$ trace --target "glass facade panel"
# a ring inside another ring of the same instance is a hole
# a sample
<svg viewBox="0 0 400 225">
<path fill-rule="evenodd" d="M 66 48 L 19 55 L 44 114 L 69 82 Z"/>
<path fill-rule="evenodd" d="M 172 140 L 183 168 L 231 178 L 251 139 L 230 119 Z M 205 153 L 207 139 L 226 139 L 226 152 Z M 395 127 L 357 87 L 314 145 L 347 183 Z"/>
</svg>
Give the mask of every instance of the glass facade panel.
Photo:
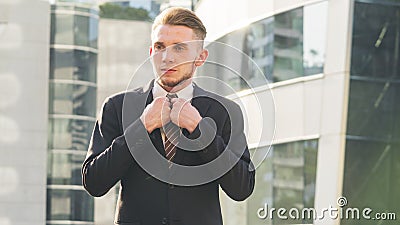
<svg viewBox="0 0 400 225">
<path fill-rule="evenodd" d="M 52 46 L 50 50 L 49 114 L 47 182 L 48 186 L 47 199 L 47 224 L 87 224 L 93 224 L 94 216 L 93 198 L 82 188 L 81 175 L 81 166 L 84 160 L 93 128 L 96 114 L 96 87 L 97 59 L 98 13 L 89 7 L 79 7 L 80 3 L 73 2 L 77 4 L 59 5 L 52 5 L 51 24 L 51 33 L 50 38 Z"/>
<path fill-rule="evenodd" d="M 252 194 L 247 201 L 247 212 L 248 217 L 247 220 L 247 224 L 252 225 L 267 225 L 265 224 L 271 225 L 272 221 L 268 219 L 264 220 L 259 218 L 256 213 L 259 208 L 265 207 L 266 203 L 268 206 L 268 211 L 273 205 L 273 176 L 272 159 L 273 152 L 272 148 L 267 156 L 259 166 L 256 170 L 256 181 L 254 190 Z M 254 157 L 254 150 L 250 150 L 252 157 Z M 257 159 L 253 159 L 253 161 Z"/>
<path fill-rule="evenodd" d="M 48 158 L 48 167 L 47 184 L 68 185 L 82 185 L 81 172 L 81 167 L 83 162 L 85 158 L 85 154 L 75 154 L 53 151 Z"/>
<path fill-rule="evenodd" d="M 93 48 L 98 48 L 98 20 L 97 18 L 89 17 L 89 27 L 88 36 L 89 46 Z M 92 11 L 93 13 L 93 10 Z"/>
<path fill-rule="evenodd" d="M 300 211 L 305 207 L 313 207 L 314 205 L 316 169 L 318 144 L 316 140 L 311 141 L 295 142 L 286 144 L 276 145 L 274 148 L 273 162 L 274 180 L 274 207 L 279 208 L 285 208 L 289 210 L 292 208 L 296 208 Z M 283 224 L 312 223 L 312 219 L 308 220 L 295 220 L 291 219 L 285 220 L 280 220 L 278 217 L 274 222 L 274 224 Z"/>
<path fill-rule="evenodd" d="M 375 1 L 371 0 L 366 3 L 359 1 L 355 1 L 354 14 L 349 100 L 346 149 L 344 175 L 343 195 L 346 196 L 351 207 L 370 208 L 375 212 L 400 212 L 400 195 L 397 188 L 400 184 L 400 109 L 398 102 L 400 95 L 400 62 L 399 58 L 400 48 L 400 4 L 391 4 L 392 1 Z M 375 220 L 362 219 L 358 220 L 342 220 L 341 225 L 359 225 L 378 224 Z M 380 224 L 399 224 L 395 221 L 380 220 Z"/>
<path fill-rule="evenodd" d="M 98 19 L 93 17 L 80 15 L 66 14 L 56 13 L 52 13 L 51 17 L 53 22 L 51 28 L 52 35 L 51 40 L 51 44 L 75 45 L 80 46 L 88 47 L 97 48 L 98 30 Z"/>
<path fill-rule="evenodd" d="M 74 119 L 68 119 L 54 118 L 49 120 L 49 149 L 75 150 L 87 151 L 91 134 L 94 126 L 94 122 L 82 120 Z"/>
<path fill-rule="evenodd" d="M 51 44 L 64 44 L 73 45 L 74 43 L 74 15 L 62 14 L 56 14 L 52 13 L 51 16 L 52 23 L 51 24 Z"/>
<path fill-rule="evenodd" d="M 236 74 L 223 74 L 222 69 L 214 69 L 206 65 L 199 69 L 198 75 L 213 76 L 229 85 L 236 90 L 241 90 L 249 88 L 246 81 L 255 86 L 265 85 L 265 81 L 258 76 L 265 76 L 269 82 L 275 82 L 282 81 L 298 77 L 322 73 L 324 65 L 325 57 L 327 14 L 327 1 L 319 3 L 313 4 L 298 8 L 270 17 L 261 20 L 251 24 L 244 28 L 232 32 L 216 40 L 238 49 L 243 52 L 251 58 L 257 66 L 255 65 L 245 57 L 231 54 L 225 49 L 214 50 L 212 44 L 206 47 L 211 50 L 210 52 L 209 61 L 215 61 L 220 63 L 225 66 L 234 67 L 235 71 L 239 73 L 240 77 Z M 264 74 L 256 74 L 260 72 Z"/>
<path fill-rule="evenodd" d="M 74 84 L 54 83 L 50 83 L 49 94 L 50 98 L 49 105 L 49 114 L 58 114 L 77 115 L 95 117 L 96 115 L 96 88 L 92 86 L 80 85 Z"/>
<path fill-rule="evenodd" d="M 275 16 L 274 31 L 274 58 L 273 81 L 280 81 L 287 80 L 292 78 L 299 77 L 303 75 L 303 60 L 302 54 L 303 46 L 302 48 L 303 30 L 303 8 L 298 8 Z"/>
<path fill-rule="evenodd" d="M 300 212 L 305 206 L 310 208 L 314 206 L 316 171 L 317 160 L 318 140 L 308 140 L 276 145 L 271 149 L 267 157 L 257 169 L 256 180 L 257 180 L 253 195 L 248 199 L 248 224 L 256 225 L 260 224 L 305 224 L 312 223 L 312 219 L 306 220 L 295 219 L 280 220 L 276 213 L 272 215 L 268 214 L 268 216 L 265 220 L 258 218 L 255 213 L 260 208 L 267 206 L 269 211 L 272 208 L 284 208 L 288 211 L 292 208 L 297 208 Z"/>
<path fill-rule="evenodd" d="M 94 201 L 92 197 L 87 194 L 85 190 L 73 190 L 53 189 L 47 188 L 47 220 L 58 220 L 81 221 L 94 221 Z"/>
<path fill-rule="evenodd" d="M 83 46 L 90 46 L 89 41 L 90 38 L 89 33 L 89 23 L 90 17 L 84 16 L 76 15 L 74 19 L 74 24 L 75 40 L 74 45 Z"/>
<path fill-rule="evenodd" d="M 254 60 L 254 61 L 264 74 L 269 81 L 272 81 L 273 67 L 273 61 L 274 63 L 273 54 L 273 44 L 274 36 L 273 38 L 274 28 L 274 17 L 268 18 L 257 22 L 248 27 L 245 34 L 244 45 L 242 51 Z M 256 73 L 256 68 L 251 68 L 250 73 L 252 74 Z"/>
<path fill-rule="evenodd" d="M 327 30 L 327 18 L 328 2 L 326 1 L 321 3 L 309 5 L 304 7 L 303 16 L 303 72 L 305 76 L 310 75 L 323 73 L 325 57 L 326 36 Z"/>
<path fill-rule="evenodd" d="M 58 79 L 79 80 L 83 81 L 96 82 L 97 64 L 97 54 L 90 52 L 78 50 L 51 49 L 50 52 L 51 61 L 50 64 L 50 79 Z"/>
</svg>

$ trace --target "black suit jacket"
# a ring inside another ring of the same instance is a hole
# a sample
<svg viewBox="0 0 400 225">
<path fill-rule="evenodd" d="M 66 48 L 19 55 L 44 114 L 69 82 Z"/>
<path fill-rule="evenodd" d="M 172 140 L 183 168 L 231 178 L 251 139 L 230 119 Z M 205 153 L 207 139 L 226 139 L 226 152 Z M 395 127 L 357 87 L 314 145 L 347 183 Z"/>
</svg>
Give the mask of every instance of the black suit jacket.
<svg viewBox="0 0 400 225">
<path fill-rule="evenodd" d="M 199 112 L 203 118 L 193 133 L 183 132 L 188 139 L 196 139 L 203 133 L 216 134 L 211 143 L 200 150 L 195 152 L 185 151 L 178 148 L 173 162 L 190 166 L 202 165 L 217 158 L 223 151 L 228 151 L 226 163 L 231 160 L 236 162 L 230 170 L 218 178 L 200 185 L 190 186 L 171 185 L 154 177 L 141 167 L 135 158 L 138 153 L 155 152 L 150 150 L 154 145 L 158 152 L 165 157 L 165 152 L 159 129 L 154 130 L 151 134 L 144 132 L 144 126 L 139 118 L 147 104 L 152 102 L 152 81 L 148 87 L 126 92 L 109 97 L 103 105 L 101 114 L 95 125 L 87 155 L 82 168 L 83 185 L 92 196 L 102 196 L 120 180 L 120 191 L 116 211 L 115 224 L 150 225 L 170 224 L 175 225 L 223 225 L 219 199 L 219 186 L 233 199 L 239 201 L 246 199 L 253 191 L 255 180 L 249 153 L 243 129 L 243 118 L 241 110 L 237 104 L 222 97 L 206 91 L 195 85 L 192 104 Z M 166 165 L 158 162 L 153 163 L 159 167 L 159 171 L 170 171 Z M 216 127 L 211 126 L 210 119 L 214 120 Z M 200 139 L 198 145 L 203 144 Z M 130 125 L 125 127 L 122 123 Z M 214 169 L 207 172 L 213 173 Z"/>
</svg>

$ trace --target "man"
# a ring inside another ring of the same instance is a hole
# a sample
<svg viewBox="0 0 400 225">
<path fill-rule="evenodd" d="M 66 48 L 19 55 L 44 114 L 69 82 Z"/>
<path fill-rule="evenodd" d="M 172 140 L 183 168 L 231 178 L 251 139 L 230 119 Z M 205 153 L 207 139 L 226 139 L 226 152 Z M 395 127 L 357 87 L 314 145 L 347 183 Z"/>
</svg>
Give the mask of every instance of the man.
<svg viewBox="0 0 400 225">
<path fill-rule="evenodd" d="M 243 116 L 238 105 L 229 100 L 201 89 L 192 80 L 196 67 L 201 66 L 209 55 L 202 45 L 207 31 L 199 18 L 192 11 L 181 8 L 170 8 L 161 13 L 155 20 L 152 30 L 152 45 L 150 49 L 154 71 L 158 77 L 148 87 L 122 93 L 108 98 L 103 105 L 102 112 L 95 125 L 87 156 L 82 168 L 83 184 L 86 190 L 93 196 L 102 196 L 120 180 L 121 183 L 115 218 L 115 224 L 154 225 L 162 224 L 183 225 L 222 225 L 222 220 L 219 199 L 219 186 L 233 199 L 240 201 L 245 199 L 253 192 L 255 172 L 252 167 L 245 137 L 243 131 Z M 169 136 L 168 125 L 178 131 L 178 137 L 173 139 Z M 191 168 L 202 169 L 198 176 L 190 174 Z M 164 160 L 156 160 L 158 155 Z M 169 93 L 176 96 L 166 97 Z"/>
</svg>

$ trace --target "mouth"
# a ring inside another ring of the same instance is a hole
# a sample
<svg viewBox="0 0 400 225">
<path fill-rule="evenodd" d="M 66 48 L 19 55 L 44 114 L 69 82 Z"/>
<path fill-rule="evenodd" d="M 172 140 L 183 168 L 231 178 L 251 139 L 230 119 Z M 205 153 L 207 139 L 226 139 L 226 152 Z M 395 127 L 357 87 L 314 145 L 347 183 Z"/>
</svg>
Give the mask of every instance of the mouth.
<svg viewBox="0 0 400 225">
<path fill-rule="evenodd" d="M 161 72 L 164 74 L 169 74 L 173 73 L 177 71 L 176 69 L 168 68 L 170 69 L 163 68 L 165 69 L 161 69 Z"/>
</svg>

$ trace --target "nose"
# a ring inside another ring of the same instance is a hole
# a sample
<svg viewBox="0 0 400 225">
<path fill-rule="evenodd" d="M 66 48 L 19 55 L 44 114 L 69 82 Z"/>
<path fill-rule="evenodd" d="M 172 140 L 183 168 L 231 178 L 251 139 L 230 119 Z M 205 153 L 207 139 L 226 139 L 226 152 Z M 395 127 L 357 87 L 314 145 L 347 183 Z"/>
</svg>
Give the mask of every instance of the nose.
<svg viewBox="0 0 400 225">
<path fill-rule="evenodd" d="M 174 55 L 172 51 L 173 50 L 167 49 L 165 49 L 162 53 L 162 62 L 167 63 L 175 62 L 174 61 Z"/>
</svg>

